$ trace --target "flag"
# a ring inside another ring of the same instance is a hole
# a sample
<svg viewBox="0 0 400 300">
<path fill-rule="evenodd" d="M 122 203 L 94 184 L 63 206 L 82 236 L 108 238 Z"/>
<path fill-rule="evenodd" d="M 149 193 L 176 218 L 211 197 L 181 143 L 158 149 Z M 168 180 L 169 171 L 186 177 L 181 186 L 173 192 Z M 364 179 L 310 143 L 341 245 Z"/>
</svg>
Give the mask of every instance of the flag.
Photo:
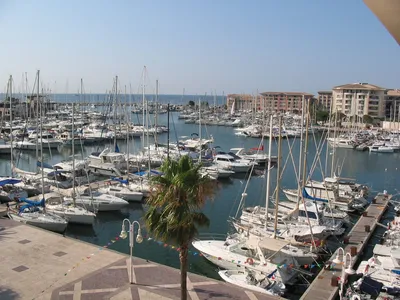
<svg viewBox="0 0 400 300">
<path fill-rule="evenodd" d="M 120 152 L 118 145 L 116 143 L 115 148 L 115 152 L 118 153 Z"/>
</svg>

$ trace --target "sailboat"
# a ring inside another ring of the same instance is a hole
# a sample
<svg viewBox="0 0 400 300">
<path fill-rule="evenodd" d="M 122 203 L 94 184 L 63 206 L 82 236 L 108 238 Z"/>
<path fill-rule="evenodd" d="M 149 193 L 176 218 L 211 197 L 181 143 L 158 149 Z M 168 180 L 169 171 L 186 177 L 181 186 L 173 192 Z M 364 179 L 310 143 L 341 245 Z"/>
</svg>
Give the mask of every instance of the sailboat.
<svg viewBox="0 0 400 300">
<path fill-rule="evenodd" d="M 69 204 L 64 203 L 62 196 L 54 197 L 54 195 L 46 195 L 47 205 L 47 210 L 55 214 L 68 220 L 68 222 L 88 225 L 92 225 L 96 216 L 93 212 L 89 212 L 88 210 L 81 207 L 76 206 L 75 200 Z M 72 147 L 72 182 L 73 196 L 74 198 L 75 190 L 75 152 L 74 141 Z M 72 106 L 73 111 L 72 113 L 73 117 L 72 128 L 72 132 L 74 132 L 74 102 Z M 42 183 L 44 183 L 44 169 L 42 166 L 41 170 L 42 178 Z M 41 115 L 40 129 L 40 133 L 41 133 L 42 129 L 42 117 Z M 41 160 L 43 159 L 43 155 L 41 153 Z M 43 135 L 41 134 L 40 135 L 41 140 Z M 41 145 L 43 148 L 43 144 L 41 141 Z M 44 192 L 42 197 L 45 197 Z"/>
<path fill-rule="evenodd" d="M 66 230 L 68 223 L 64 218 L 60 217 L 55 214 L 46 211 L 45 201 L 43 198 L 40 202 L 33 201 L 23 198 L 19 198 L 18 201 L 14 207 L 8 206 L 8 210 L 7 214 L 10 219 L 20 222 L 38 227 L 52 231 L 62 233 Z M 39 72 L 39 70 L 37 73 L 37 96 L 39 100 Z M 9 80 L 10 90 L 11 95 L 12 93 L 12 76 L 10 76 L 10 82 Z M 44 198 L 44 183 L 42 179 L 42 194 Z M 13 162 L 13 152 L 11 147 L 11 161 Z M 41 155 L 43 160 L 43 150 Z M 13 115 L 10 113 L 11 117 Z"/>
</svg>

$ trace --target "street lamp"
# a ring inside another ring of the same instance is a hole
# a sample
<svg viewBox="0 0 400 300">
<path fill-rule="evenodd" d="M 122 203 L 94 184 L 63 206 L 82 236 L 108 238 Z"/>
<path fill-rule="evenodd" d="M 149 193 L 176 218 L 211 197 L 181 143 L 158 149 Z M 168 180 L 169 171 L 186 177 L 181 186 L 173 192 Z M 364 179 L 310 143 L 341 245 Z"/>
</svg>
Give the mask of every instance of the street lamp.
<svg viewBox="0 0 400 300">
<path fill-rule="evenodd" d="M 130 274 L 129 278 L 131 285 L 133 282 L 133 265 L 132 261 L 133 257 L 134 239 L 134 225 L 137 224 L 138 226 L 138 232 L 136 238 L 136 242 L 140 244 L 143 240 L 143 235 L 142 237 L 140 223 L 137 221 L 132 221 L 132 222 L 128 219 L 124 219 L 122 223 L 122 229 L 120 234 L 120 238 L 122 239 L 126 239 L 128 235 L 127 231 L 125 229 L 125 222 L 127 221 L 129 225 L 129 236 L 130 256 Z"/>
<path fill-rule="evenodd" d="M 340 246 L 337 250 L 337 252 L 336 256 L 334 260 L 331 261 L 336 264 L 341 264 L 342 262 L 342 260 L 340 258 L 340 251 L 344 252 L 343 253 L 343 256 L 345 256 L 345 250 L 341 247 Z"/>
<path fill-rule="evenodd" d="M 352 257 L 350 253 L 346 253 L 345 257 L 344 258 L 344 267 L 343 265 L 344 269 L 345 267 L 344 272 L 349 275 L 353 275 L 357 272 L 352 268 Z M 349 264 L 347 268 L 345 268 L 347 259 L 348 256 L 349 258 Z"/>
<path fill-rule="evenodd" d="M 353 275 L 357 272 L 352 268 L 352 257 L 350 253 L 345 253 L 344 249 L 340 247 L 337 251 L 338 251 L 336 257 L 332 262 L 336 264 L 341 264 L 343 263 L 341 279 L 341 283 L 339 293 L 340 300 L 341 298 L 342 300 L 344 287 L 346 280 L 347 275 Z M 343 253 L 343 262 L 342 259 L 341 261 L 339 256 L 341 250 Z M 348 258 L 349 256 L 349 264 L 346 269 L 347 256 Z"/>
</svg>

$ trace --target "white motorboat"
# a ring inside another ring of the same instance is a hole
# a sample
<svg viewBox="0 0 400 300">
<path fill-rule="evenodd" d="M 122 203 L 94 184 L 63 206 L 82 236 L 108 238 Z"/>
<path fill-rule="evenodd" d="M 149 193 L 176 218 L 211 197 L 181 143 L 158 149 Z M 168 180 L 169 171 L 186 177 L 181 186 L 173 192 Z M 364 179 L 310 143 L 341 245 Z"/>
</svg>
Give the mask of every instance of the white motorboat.
<svg viewBox="0 0 400 300">
<path fill-rule="evenodd" d="M 256 162 L 258 164 L 266 164 L 269 158 L 269 156 L 262 152 L 258 152 L 264 150 L 263 146 L 257 150 L 256 148 L 247 151 L 243 148 L 231 148 L 230 151 L 240 158 Z M 276 161 L 278 157 L 271 157 L 271 161 Z"/>
<path fill-rule="evenodd" d="M 31 142 L 27 140 L 23 140 L 21 141 L 17 141 L 13 144 L 13 148 L 21 150 L 36 150 L 37 148 L 40 149 L 40 145 L 39 147 L 38 144 Z"/>
<path fill-rule="evenodd" d="M 97 153 L 93 153 L 88 157 L 89 163 L 89 169 L 95 174 L 106 176 L 122 176 L 123 170 L 127 170 L 127 163 L 126 159 L 125 154 L 117 152 L 112 152 L 107 148 L 102 151 L 103 152 Z"/>
<path fill-rule="evenodd" d="M 42 132 L 41 134 L 33 133 L 32 133 L 28 136 L 28 140 L 33 143 L 38 143 L 39 147 L 39 149 L 45 149 L 43 150 L 58 148 L 62 143 L 62 141 L 56 138 L 54 138 L 52 134 L 47 132 Z"/>
<path fill-rule="evenodd" d="M 214 264 L 224 269 L 233 270 L 239 269 L 240 270 L 250 267 L 254 270 L 268 274 L 275 274 L 276 280 L 281 281 L 285 284 L 293 282 L 299 273 L 294 269 L 299 265 L 296 259 L 281 252 L 281 249 L 289 244 L 285 241 L 269 238 L 264 238 L 260 240 L 255 238 L 249 238 L 242 242 L 229 244 L 225 241 L 211 240 L 195 241 L 191 243 L 205 258 Z"/>
<path fill-rule="evenodd" d="M 351 140 L 346 138 L 342 138 L 338 137 L 340 138 L 327 138 L 327 140 L 330 146 L 333 147 L 349 149 L 353 149 L 355 146 L 354 141 Z"/>
<path fill-rule="evenodd" d="M 84 193 L 76 195 L 75 202 L 72 197 L 65 197 L 64 200 L 66 204 L 74 203 L 79 206 L 83 207 L 90 211 L 96 212 L 97 211 L 114 211 L 119 210 L 128 205 L 127 201 L 117 197 L 107 194 L 96 191 L 92 191 L 86 190 Z"/>
<path fill-rule="evenodd" d="M 218 273 L 223 280 L 234 285 L 251 290 L 257 292 L 263 293 L 276 296 L 282 296 L 284 293 L 286 288 L 284 284 L 280 282 L 274 280 L 274 274 L 270 276 L 270 278 L 266 275 L 261 274 L 261 273 L 249 270 L 223 270 L 218 272 Z"/>
<path fill-rule="evenodd" d="M 132 202 L 141 202 L 143 198 L 143 193 L 139 191 L 131 190 L 128 185 L 120 184 L 116 185 L 108 185 L 104 187 L 99 188 L 98 191 L 102 193 L 104 193 L 121 198 L 127 201 Z"/>
<path fill-rule="evenodd" d="M 251 169 L 253 165 L 251 162 L 247 161 L 238 161 L 232 156 L 228 154 L 216 154 L 214 158 L 214 163 L 215 163 L 221 168 L 230 170 L 236 173 L 246 173 Z"/>
<path fill-rule="evenodd" d="M 394 152 L 394 148 L 392 146 L 382 145 L 373 145 L 368 147 L 369 148 L 369 152 L 382 153 L 392 153 Z"/>
<path fill-rule="evenodd" d="M 375 245 L 373 252 L 374 256 L 367 261 L 362 261 L 357 269 L 357 273 L 362 273 L 363 275 L 371 278 L 382 283 L 385 287 L 389 288 L 400 287 L 400 247 L 390 247 L 377 244 L 379 245 Z"/>
<path fill-rule="evenodd" d="M 204 174 L 207 174 L 213 177 L 218 179 L 222 179 L 231 177 L 231 175 L 235 174 L 235 172 L 227 169 L 219 168 L 217 167 L 219 166 L 204 166 L 206 167 L 202 167 L 201 170 Z"/>
</svg>

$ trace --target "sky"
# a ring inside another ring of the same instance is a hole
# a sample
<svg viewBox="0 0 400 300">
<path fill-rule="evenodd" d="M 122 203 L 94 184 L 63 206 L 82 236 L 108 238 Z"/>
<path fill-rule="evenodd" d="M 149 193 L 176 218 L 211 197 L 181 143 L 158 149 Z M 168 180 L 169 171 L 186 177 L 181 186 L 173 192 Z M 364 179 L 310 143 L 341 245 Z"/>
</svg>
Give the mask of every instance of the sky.
<svg viewBox="0 0 400 300">
<path fill-rule="evenodd" d="M 32 88 L 36 70 L 40 70 L 42 85 L 56 93 L 76 93 L 83 77 L 85 92 L 102 93 L 112 89 L 114 77 L 119 76 L 120 87 L 131 86 L 132 92 L 140 92 L 143 70 L 146 65 L 145 81 L 148 93 L 154 91 L 156 78 L 159 80 L 159 90 L 161 94 L 187 94 L 254 93 L 268 91 L 298 91 L 315 93 L 319 90 L 329 90 L 334 86 L 347 83 L 366 82 L 389 88 L 400 88 L 400 47 L 379 21 L 361 0 L 194 0 L 153 0 L 149 1 L 119 0 L 112 1 L 98 0 L 0 0 L 0 92 L 4 92 L 9 76 L 13 75 L 15 88 L 20 91 L 23 86 L 23 74 L 28 73 L 28 87 Z"/>
</svg>

